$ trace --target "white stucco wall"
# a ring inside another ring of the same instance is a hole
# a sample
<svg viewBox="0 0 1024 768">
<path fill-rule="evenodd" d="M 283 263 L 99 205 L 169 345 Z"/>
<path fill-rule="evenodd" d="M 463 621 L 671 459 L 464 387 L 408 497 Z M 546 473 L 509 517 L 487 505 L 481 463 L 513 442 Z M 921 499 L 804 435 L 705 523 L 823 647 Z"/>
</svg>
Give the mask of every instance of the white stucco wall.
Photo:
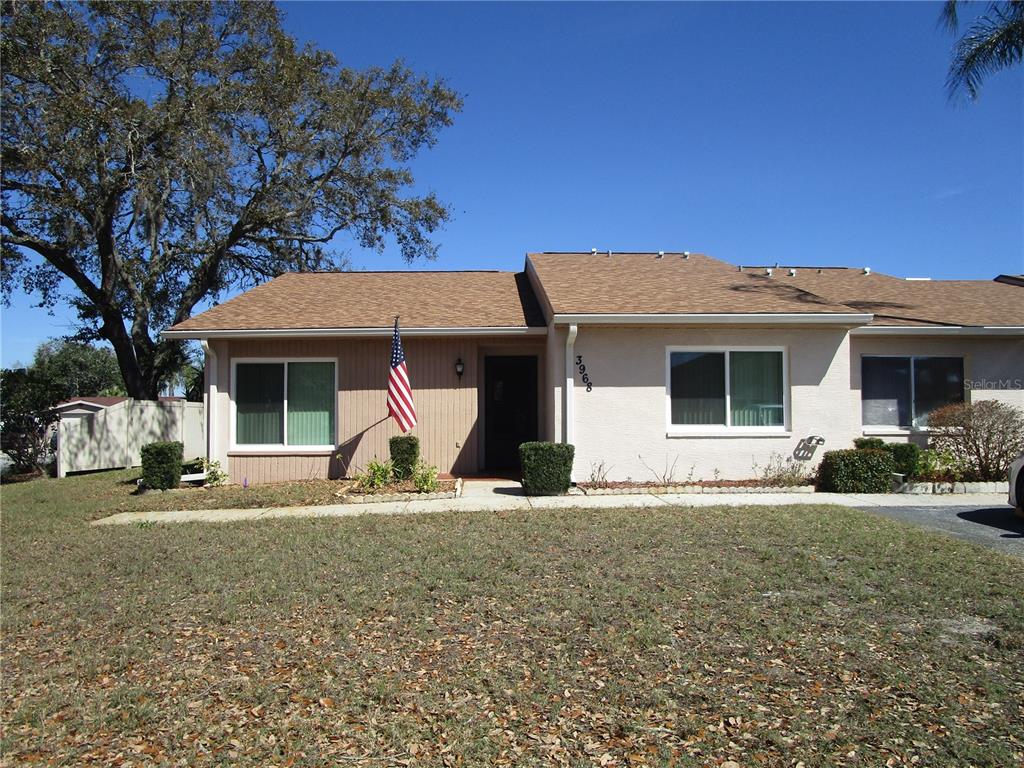
<svg viewBox="0 0 1024 768">
<path fill-rule="evenodd" d="M 860 391 L 860 357 L 865 354 L 963 355 L 970 400 L 999 399 L 1024 408 L 1024 339 L 991 338 L 851 337 L 844 329 L 754 329 L 604 328 L 580 326 L 574 353 L 582 355 L 595 387 L 588 394 L 577 372 L 574 386 L 576 458 L 574 480 L 589 480 L 593 464 L 604 461 L 610 479 L 652 480 L 676 461 L 675 479 L 685 480 L 693 469 L 693 479 L 713 479 L 716 468 L 722 480 L 754 477 L 753 462 L 764 465 L 774 453 L 790 457 L 802 439 L 812 435 L 825 437 L 825 444 L 817 448 L 810 464 L 815 466 L 824 451 L 852 447 L 852 440 L 862 435 Z M 785 347 L 789 388 L 789 429 L 785 435 L 669 437 L 666 419 L 666 350 L 667 346 L 746 346 Z M 895 432 L 884 439 L 895 441 L 909 438 Z M 564 355 L 564 330 L 557 346 Z"/>
<path fill-rule="evenodd" d="M 965 397 L 970 402 L 992 399 L 999 400 L 1024 409 L 1024 338 L 862 336 L 851 337 L 851 386 L 856 390 L 858 401 L 861 385 L 861 357 L 866 355 L 951 356 L 964 358 Z M 872 433 L 892 442 L 911 439 L 923 445 L 928 441 L 925 434 L 908 435 L 900 430 L 873 429 Z"/>
<path fill-rule="evenodd" d="M 582 355 L 595 387 L 588 394 L 577 373 L 575 391 L 576 481 L 590 478 L 593 464 L 603 461 L 609 468 L 609 479 L 652 480 L 676 461 L 675 479 L 685 481 L 693 469 L 693 479 L 713 479 L 716 468 L 722 480 L 754 477 L 753 463 L 765 464 L 774 453 L 789 457 L 802 439 L 814 435 L 826 438 L 815 454 L 814 464 L 824 450 L 847 447 L 860 432 L 859 394 L 850 387 L 849 337 L 844 329 L 749 329 L 601 328 L 580 327 L 574 353 Z M 666 350 L 667 346 L 754 346 L 785 347 L 789 387 L 789 430 L 783 435 L 758 435 L 669 437 L 666 415 Z"/>
</svg>

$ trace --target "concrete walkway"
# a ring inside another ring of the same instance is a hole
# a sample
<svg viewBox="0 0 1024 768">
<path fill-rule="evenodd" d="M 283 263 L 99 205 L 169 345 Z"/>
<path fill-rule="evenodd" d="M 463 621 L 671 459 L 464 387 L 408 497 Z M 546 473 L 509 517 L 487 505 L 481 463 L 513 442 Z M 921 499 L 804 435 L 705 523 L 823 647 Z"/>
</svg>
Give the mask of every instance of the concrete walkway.
<svg viewBox="0 0 1024 768">
<path fill-rule="evenodd" d="M 986 507 L 1006 506 L 1006 495 L 1000 494 L 944 495 L 918 496 L 906 494 L 841 494 L 819 493 L 807 494 L 775 493 L 737 494 L 649 494 L 593 496 L 575 495 L 556 497 L 526 497 L 518 482 L 504 480 L 466 480 L 461 498 L 449 499 L 248 509 L 190 510 L 122 513 L 94 521 L 92 525 L 110 525 L 146 522 L 223 522 L 275 518 L 340 517 L 373 514 L 412 514 L 451 511 L 468 512 L 566 508 L 599 509 L 661 507 L 756 506 L 802 504 L 831 504 L 849 507 L 919 507 L 923 505 L 957 507 L 971 506 Z"/>
</svg>

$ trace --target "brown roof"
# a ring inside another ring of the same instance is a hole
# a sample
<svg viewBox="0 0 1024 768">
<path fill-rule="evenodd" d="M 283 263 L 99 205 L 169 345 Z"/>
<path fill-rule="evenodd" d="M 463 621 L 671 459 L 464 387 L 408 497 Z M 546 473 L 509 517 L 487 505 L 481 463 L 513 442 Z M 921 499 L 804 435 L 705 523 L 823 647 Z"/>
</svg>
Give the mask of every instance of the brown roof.
<svg viewBox="0 0 1024 768">
<path fill-rule="evenodd" d="M 600 253 L 535 253 L 528 256 L 555 314 L 620 314 L 820 313 L 849 313 L 859 311 L 794 285 L 774 280 L 761 273 L 742 272 L 735 266 L 702 254 L 665 253 L 663 257 L 650 253 L 614 253 L 610 256 Z"/>
<path fill-rule="evenodd" d="M 1024 303 L 1021 299 L 1019 288 L 1009 284 L 988 280 L 912 280 L 876 273 L 865 274 L 863 269 L 829 268 L 822 269 L 794 267 L 795 275 L 789 276 L 789 266 L 773 269 L 773 280 L 780 284 L 792 286 L 843 304 L 856 311 L 874 314 L 874 325 L 1024 326 Z"/>
<path fill-rule="evenodd" d="M 771 267 L 739 267 L 701 254 L 663 253 L 572 253 L 533 253 L 526 257 L 542 288 L 541 297 L 555 314 L 874 314 L 872 325 L 931 326 L 1024 326 L 1024 307 L 1018 286 L 998 281 L 943 281 L 910 280 L 843 267 Z M 288 273 L 175 326 L 173 331 L 369 329 L 390 328 L 397 313 L 404 328 L 543 327 L 543 315 L 526 273 L 487 271 L 437 272 L 382 272 Z"/>
<path fill-rule="evenodd" d="M 544 320 L 525 273 L 490 271 L 287 273 L 173 327 L 174 331 L 288 329 L 388 328 L 393 324 L 396 314 L 404 328 L 475 328 L 545 326 Z"/>
</svg>

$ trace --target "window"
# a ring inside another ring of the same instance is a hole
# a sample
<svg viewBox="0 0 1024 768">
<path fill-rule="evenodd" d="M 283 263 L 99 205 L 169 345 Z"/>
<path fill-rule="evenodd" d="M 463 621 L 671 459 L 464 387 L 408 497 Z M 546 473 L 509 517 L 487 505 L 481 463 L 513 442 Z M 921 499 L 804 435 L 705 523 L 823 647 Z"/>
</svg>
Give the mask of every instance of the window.
<svg viewBox="0 0 1024 768">
<path fill-rule="evenodd" d="M 865 426 L 926 427 L 929 413 L 939 407 L 964 401 L 963 359 L 959 357 L 885 356 L 863 356 L 862 361 L 862 421 Z"/>
<path fill-rule="evenodd" d="M 784 429 L 786 421 L 784 355 L 782 350 L 736 350 L 669 349 L 669 428 L 678 431 L 699 431 L 704 427 L 711 427 L 778 431 Z"/>
<path fill-rule="evenodd" d="M 236 361 L 234 373 L 235 444 L 239 446 L 310 447 L 333 448 L 335 441 L 335 412 L 336 390 L 335 365 L 333 361 L 298 360 L 280 362 Z"/>
</svg>

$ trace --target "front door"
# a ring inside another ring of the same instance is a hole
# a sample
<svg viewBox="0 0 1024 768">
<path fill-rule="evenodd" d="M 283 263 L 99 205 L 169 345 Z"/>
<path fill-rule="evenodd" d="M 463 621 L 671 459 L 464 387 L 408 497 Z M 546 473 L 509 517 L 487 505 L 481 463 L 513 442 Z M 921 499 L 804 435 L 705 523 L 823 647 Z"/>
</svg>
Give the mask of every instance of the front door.
<svg viewBox="0 0 1024 768">
<path fill-rule="evenodd" d="M 484 407 L 485 421 L 485 463 L 488 470 L 519 469 L 518 447 L 521 443 L 536 440 L 538 415 L 537 404 L 537 356 L 487 356 L 484 361 L 485 385 Z"/>
</svg>

